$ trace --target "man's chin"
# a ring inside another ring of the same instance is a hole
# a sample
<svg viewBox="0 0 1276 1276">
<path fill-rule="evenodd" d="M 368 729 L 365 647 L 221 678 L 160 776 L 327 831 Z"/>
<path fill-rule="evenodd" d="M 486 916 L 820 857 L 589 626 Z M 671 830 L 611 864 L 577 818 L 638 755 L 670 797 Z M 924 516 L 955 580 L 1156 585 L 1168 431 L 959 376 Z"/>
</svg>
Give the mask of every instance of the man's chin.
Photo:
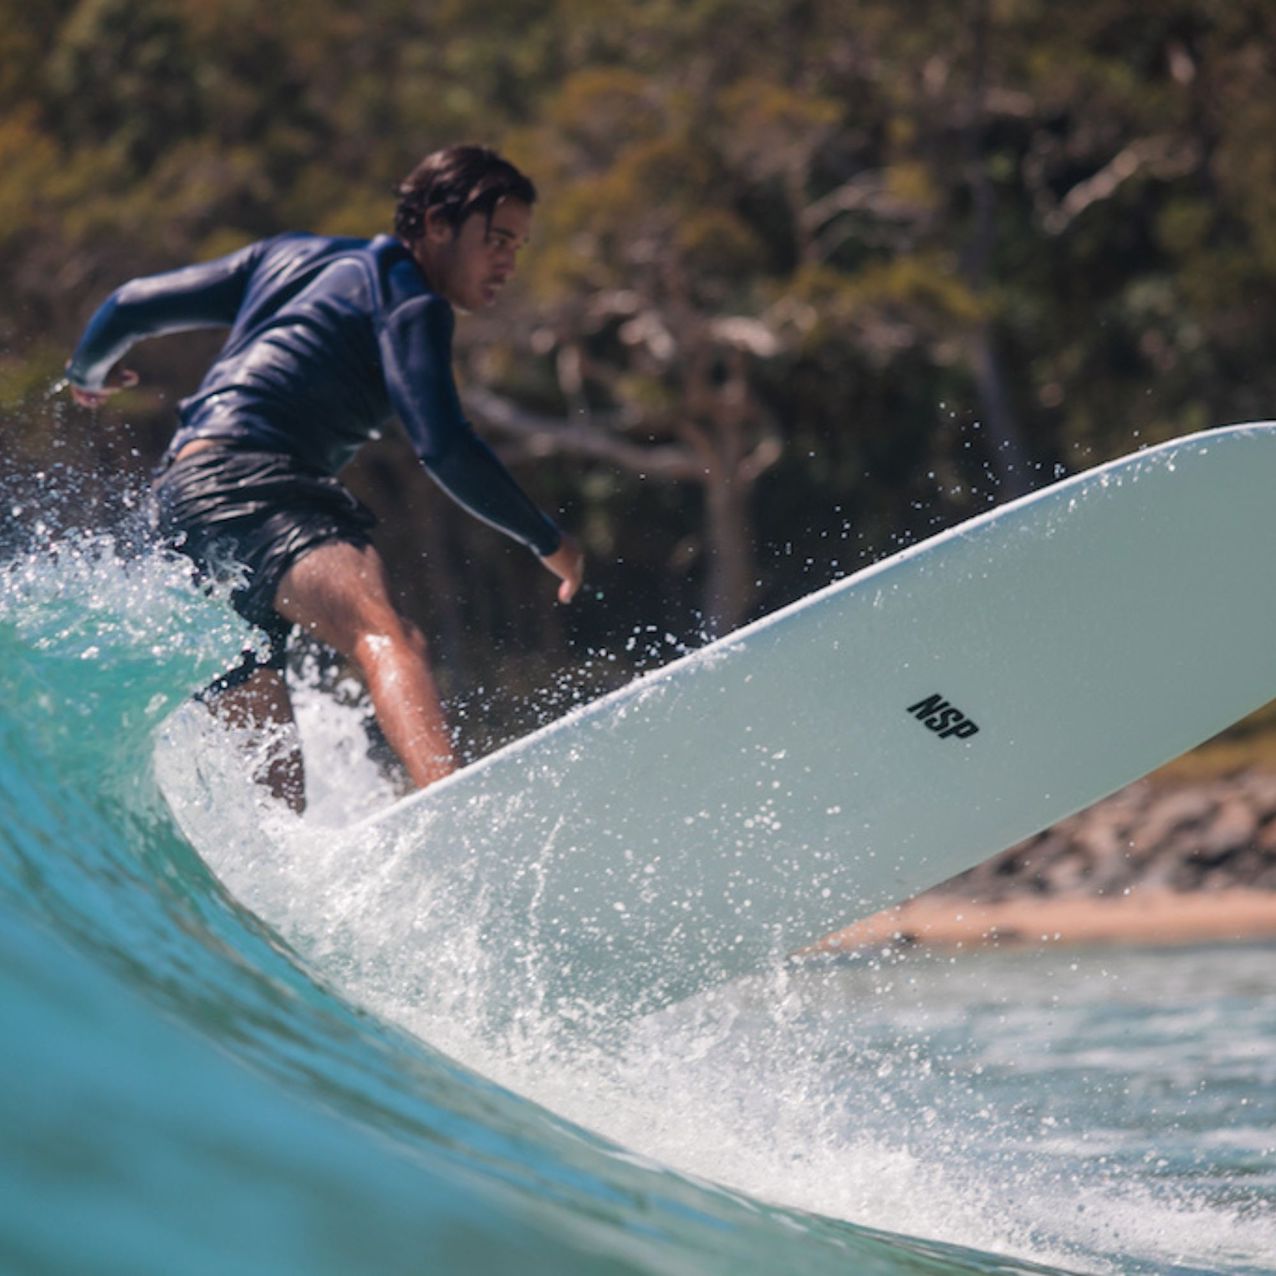
<svg viewBox="0 0 1276 1276">
<path fill-rule="evenodd" d="M 484 291 L 473 297 L 453 301 L 453 308 L 463 314 L 473 314 L 491 308 L 497 300 L 499 294 L 495 292 L 491 293 Z"/>
</svg>

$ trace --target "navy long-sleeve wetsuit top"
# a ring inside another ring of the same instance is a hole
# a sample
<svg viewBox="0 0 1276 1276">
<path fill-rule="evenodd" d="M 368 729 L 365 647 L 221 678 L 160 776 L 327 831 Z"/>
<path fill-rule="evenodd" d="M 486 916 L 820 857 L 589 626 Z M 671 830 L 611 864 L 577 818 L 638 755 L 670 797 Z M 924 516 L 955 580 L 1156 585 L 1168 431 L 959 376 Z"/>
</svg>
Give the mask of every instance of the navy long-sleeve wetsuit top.
<svg viewBox="0 0 1276 1276">
<path fill-rule="evenodd" d="M 536 508 L 466 421 L 453 380 L 451 354 L 454 315 L 448 300 L 435 293 L 404 244 L 388 235 L 368 240 L 289 234 L 262 241 L 219 260 L 133 281 L 115 291 L 93 316 L 69 365 L 68 378 L 82 389 L 100 389 L 110 368 L 140 338 L 206 327 L 230 326 L 229 338 L 195 395 L 179 404 L 180 425 L 169 448 L 170 455 L 195 438 L 224 438 L 253 449 L 288 453 L 325 472 L 335 473 L 396 413 L 424 466 L 449 495 L 473 514 L 545 556 L 560 545 L 558 528 Z"/>
</svg>

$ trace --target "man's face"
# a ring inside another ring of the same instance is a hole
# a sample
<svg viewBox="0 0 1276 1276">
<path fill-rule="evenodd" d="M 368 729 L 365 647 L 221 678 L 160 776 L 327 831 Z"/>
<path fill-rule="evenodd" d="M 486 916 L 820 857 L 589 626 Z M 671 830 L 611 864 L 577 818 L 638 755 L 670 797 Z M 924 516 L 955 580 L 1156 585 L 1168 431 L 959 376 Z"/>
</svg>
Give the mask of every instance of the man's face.
<svg viewBox="0 0 1276 1276">
<path fill-rule="evenodd" d="M 422 263 L 434 287 L 459 310 L 477 311 L 492 305 L 503 287 L 515 274 L 518 254 L 528 241 L 532 218 L 532 207 L 519 200 L 506 198 L 496 205 L 490 218 L 481 213 L 473 214 L 457 229 L 430 223 L 425 239 Z"/>
</svg>

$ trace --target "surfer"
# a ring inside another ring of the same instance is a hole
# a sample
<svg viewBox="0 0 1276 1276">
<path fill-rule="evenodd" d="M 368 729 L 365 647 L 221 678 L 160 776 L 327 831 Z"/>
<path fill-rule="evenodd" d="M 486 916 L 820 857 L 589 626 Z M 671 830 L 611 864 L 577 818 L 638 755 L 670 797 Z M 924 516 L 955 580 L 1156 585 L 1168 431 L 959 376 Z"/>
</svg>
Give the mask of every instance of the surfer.
<svg viewBox="0 0 1276 1276">
<path fill-rule="evenodd" d="M 93 409 L 139 378 L 117 362 L 143 337 L 207 327 L 229 326 L 229 337 L 195 395 L 179 404 L 179 425 L 156 474 L 154 493 L 158 526 L 167 541 L 192 559 L 201 578 L 231 582 L 230 603 L 259 633 L 239 662 L 200 695 L 221 718 L 234 725 L 286 731 L 289 741 L 258 777 L 297 810 L 304 808 L 304 773 L 284 671 L 286 637 L 298 625 L 354 663 L 365 680 L 381 730 L 416 786 L 424 787 L 455 770 L 454 753 L 423 635 L 394 605 L 384 564 L 369 536 L 376 518 L 335 476 L 392 415 L 398 415 L 424 468 L 467 511 L 527 546 L 559 581 L 558 599 L 568 603 L 581 585 L 584 557 L 575 542 L 533 504 L 465 420 L 450 363 L 455 311 L 481 311 L 496 301 L 528 239 L 536 193 L 531 180 L 487 147 L 451 146 L 427 156 L 399 185 L 393 233 L 367 240 L 288 233 L 261 241 L 218 260 L 132 281 L 117 289 L 93 315 L 66 369 L 75 402 Z"/>
</svg>

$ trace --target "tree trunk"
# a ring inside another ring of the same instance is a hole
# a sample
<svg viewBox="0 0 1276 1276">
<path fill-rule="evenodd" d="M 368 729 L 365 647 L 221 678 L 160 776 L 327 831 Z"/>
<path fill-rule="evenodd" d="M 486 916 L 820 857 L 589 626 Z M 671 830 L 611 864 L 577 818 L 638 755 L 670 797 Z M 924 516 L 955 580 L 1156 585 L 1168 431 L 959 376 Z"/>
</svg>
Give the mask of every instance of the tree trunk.
<svg viewBox="0 0 1276 1276">
<path fill-rule="evenodd" d="M 706 572 L 704 602 L 705 623 L 708 634 L 715 637 L 733 630 L 745 619 L 753 597 L 754 581 L 751 520 L 748 508 L 752 485 L 737 474 L 710 472 L 704 482 Z"/>
<path fill-rule="evenodd" d="M 991 452 L 991 459 L 1000 482 L 1002 498 L 1009 499 L 1024 494 L 1030 487 L 1027 459 L 1020 430 L 1012 406 L 991 325 L 984 323 L 979 326 L 972 339 L 972 362 L 986 439 Z"/>
<path fill-rule="evenodd" d="M 988 0 L 975 0 L 972 27 L 973 39 L 971 92 L 965 129 L 967 162 L 974 212 L 972 234 L 963 258 L 964 275 L 977 295 L 985 290 L 996 237 L 996 199 L 984 153 L 985 103 L 990 18 Z M 999 478 L 1003 496 L 1010 499 L 1028 490 L 1027 456 L 998 353 L 992 323 L 984 319 L 978 326 L 971 339 L 971 358 L 983 422 L 991 450 L 990 459 Z"/>
</svg>

